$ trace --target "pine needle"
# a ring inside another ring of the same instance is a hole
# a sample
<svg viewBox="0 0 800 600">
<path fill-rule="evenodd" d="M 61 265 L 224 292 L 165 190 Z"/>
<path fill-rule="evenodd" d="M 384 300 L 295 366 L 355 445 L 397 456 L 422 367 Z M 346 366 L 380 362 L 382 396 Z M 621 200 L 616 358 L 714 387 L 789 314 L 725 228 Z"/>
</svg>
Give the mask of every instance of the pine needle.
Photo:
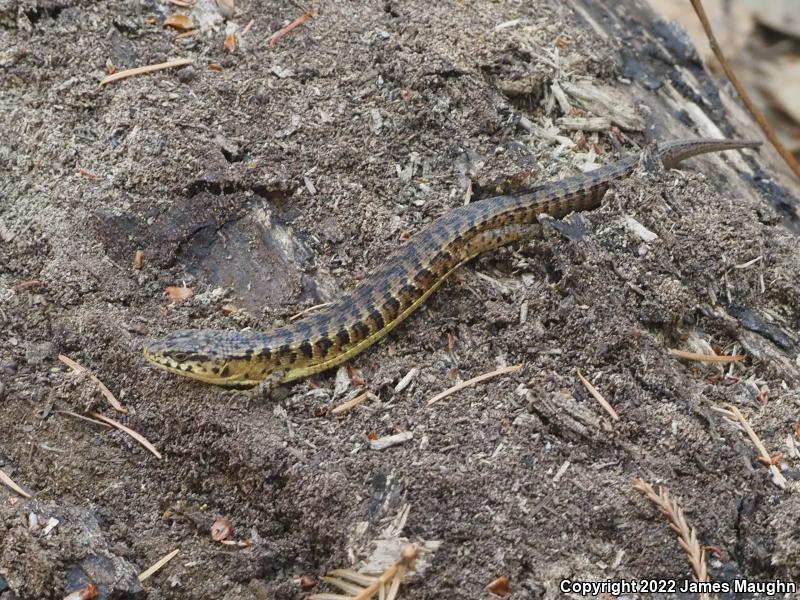
<svg viewBox="0 0 800 600">
<path fill-rule="evenodd" d="M 62 354 L 58 354 L 58 359 L 77 373 L 86 373 L 91 380 L 95 382 L 103 395 L 114 409 L 124 414 L 129 412 L 116 398 L 106 385 L 95 375 L 87 368 L 68 357 Z"/>
<path fill-rule="evenodd" d="M 152 453 L 159 459 L 163 458 L 158 450 L 142 435 L 132 429 L 113 419 L 100 414 L 96 412 L 91 412 L 90 415 L 94 418 L 107 423 L 131 436 L 138 442 Z"/>
<path fill-rule="evenodd" d="M 100 86 L 122 79 L 133 76 L 148 73 L 173 67 L 185 66 L 194 62 L 192 59 L 177 59 L 161 63 L 133 68 L 115 73 L 106 77 L 100 81 Z"/>
<path fill-rule="evenodd" d="M 576 369 L 577 375 L 580 380 L 592 396 L 610 416 L 615 421 L 619 420 L 619 416 L 615 409 L 611 405 L 600 393 L 583 375 L 579 369 Z"/>
<path fill-rule="evenodd" d="M 27 499 L 31 499 L 31 495 L 26 492 L 10 478 L 7 474 L 0 470 L 0 481 L 18 494 L 22 496 Z"/>
</svg>

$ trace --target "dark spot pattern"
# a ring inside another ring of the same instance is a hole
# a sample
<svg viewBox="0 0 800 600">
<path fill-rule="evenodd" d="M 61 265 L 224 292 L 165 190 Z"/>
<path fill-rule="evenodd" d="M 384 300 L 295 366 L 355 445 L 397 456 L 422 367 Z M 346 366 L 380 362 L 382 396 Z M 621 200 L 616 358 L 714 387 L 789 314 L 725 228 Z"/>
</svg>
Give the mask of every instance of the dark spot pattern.
<svg viewBox="0 0 800 600">
<path fill-rule="evenodd" d="M 399 314 L 401 307 L 401 303 L 395 297 L 391 296 L 386 299 L 384 303 L 383 308 L 387 313 L 395 317 Z"/>
<path fill-rule="evenodd" d="M 313 349 L 310 343 L 307 339 L 304 339 L 300 345 L 299 350 L 307 359 L 311 359 L 313 356 Z"/>
<path fill-rule="evenodd" d="M 357 339 L 362 340 L 369 336 L 369 328 L 363 321 L 359 320 L 352 324 L 352 328 L 356 335 Z"/>
<path fill-rule="evenodd" d="M 327 351 L 335 344 L 327 337 L 323 337 L 316 341 L 315 346 L 317 350 L 320 357 L 323 358 L 327 355 Z"/>
<path fill-rule="evenodd" d="M 369 314 L 370 319 L 374 322 L 378 330 L 382 329 L 385 325 L 383 317 L 378 310 L 372 310 Z"/>
</svg>

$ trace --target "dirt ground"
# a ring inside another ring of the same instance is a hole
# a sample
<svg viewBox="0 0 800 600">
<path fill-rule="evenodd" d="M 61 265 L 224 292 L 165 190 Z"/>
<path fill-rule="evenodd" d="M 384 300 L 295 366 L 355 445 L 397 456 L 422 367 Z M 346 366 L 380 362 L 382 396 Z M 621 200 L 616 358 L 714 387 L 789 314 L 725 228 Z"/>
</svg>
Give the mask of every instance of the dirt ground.
<svg viewBox="0 0 800 600">
<path fill-rule="evenodd" d="M 28 500 L 0 485 L 0 600 L 60 598 L 95 581 L 100 598 L 301 598 L 330 589 L 323 583 L 302 590 L 300 577 L 316 581 L 332 568 L 363 566 L 377 548 L 409 541 L 430 546 L 419 574 L 407 579 L 402 598 L 488 598 L 485 586 L 501 575 L 509 577 L 512 598 L 557 598 L 560 580 L 691 579 L 691 567 L 665 517 L 631 486 L 635 476 L 666 487 L 679 501 L 707 552 L 714 581 L 800 579 L 797 429 L 800 280 L 797 239 L 774 206 L 795 200 L 777 181 L 763 151 L 690 160 L 685 171 L 641 171 L 607 195 L 601 210 L 570 217 L 530 242 L 484 256 L 452 279 L 394 334 L 352 362 L 367 384 L 358 386 L 343 371 L 293 385 L 269 400 L 178 378 L 151 368 L 141 356 L 144 340 L 180 328 L 267 328 L 332 297 L 369 274 L 400 241 L 453 206 L 512 187 L 578 173 L 585 162 L 607 163 L 656 139 L 697 135 L 692 113 L 678 114 L 675 129 L 622 133 L 616 126 L 591 135 L 558 128 L 552 82 L 587 77 L 622 91 L 657 95 L 623 74 L 616 39 L 605 39 L 559 2 L 323 2 L 317 15 L 271 48 L 268 37 L 303 12 L 291 1 L 241 1 L 228 23 L 204 0 L 188 11 L 161 1 L 0 0 L 0 469 L 32 495 Z M 740 408 L 788 482 L 778 487 L 747 436 L 716 410 L 727 403 Z M 146 437 L 164 456 L 159 460 L 126 434 L 66 415 L 63 410 L 112 416 Z M 98 86 L 107 72 L 186 57 L 194 64 Z M 459 381 L 517 363 L 522 370 L 461 391 L 430 407 L 426 400 Z M 96 373 L 130 412 L 116 413 L 87 375 L 77 375 L 57 359 L 62 353 Z M 678 361 L 667 350 L 704 351 L 747 355 L 734 366 Z M 171 14 L 187 14 L 202 31 L 182 39 L 160 23 Z M 578 367 L 621 415 L 613 422 L 575 377 Z M 239 547 L 213 541 L 209 529 L 219 516 L 231 520 Z M 369 439 L 410 431 L 411 439 L 385 450 L 372 450 Z M 136 575 L 177 547 L 179 555 L 140 586 Z M 342 416 L 329 411 L 365 389 L 373 395 Z M 194 297 L 177 304 L 164 296 L 167 286 L 190 286 Z M 718 105 L 701 103 L 725 134 L 735 134 Z M 226 29 L 239 28 L 237 50 L 225 51 Z M 645 242 L 628 216 L 658 236 Z M 409 386 L 394 391 L 411 369 L 418 369 Z M 131 266 L 137 249 L 144 253 L 143 269 Z"/>
</svg>

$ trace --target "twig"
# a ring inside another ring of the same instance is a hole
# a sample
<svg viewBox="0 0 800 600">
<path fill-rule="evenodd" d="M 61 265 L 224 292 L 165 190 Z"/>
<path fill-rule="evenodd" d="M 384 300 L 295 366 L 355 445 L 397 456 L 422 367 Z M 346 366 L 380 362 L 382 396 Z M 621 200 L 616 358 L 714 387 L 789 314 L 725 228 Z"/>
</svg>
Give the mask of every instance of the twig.
<svg viewBox="0 0 800 600">
<path fill-rule="evenodd" d="M 269 44 L 270 48 L 275 48 L 279 40 L 294 29 L 306 22 L 309 18 L 318 16 L 318 12 L 315 10 L 310 10 L 305 12 L 289 24 L 273 34 L 270 39 Z"/>
<path fill-rule="evenodd" d="M 337 415 L 346 412 L 350 410 L 368 398 L 370 392 L 365 392 L 337 406 L 331 410 L 331 414 Z"/>
<path fill-rule="evenodd" d="M 18 485 L 4 472 L 0 469 L 0 481 L 18 494 L 22 496 L 27 499 L 31 499 L 31 495 L 26 492 Z"/>
<path fill-rule="evenodd" d="M 103 382 L 88 369 L 65 355 L 59 354 L 58 359 L 77 373 L 86 373 L 98 386 L 101 392 L 115 410 L 124 414 L 128 414 L 128 410 L 118 401 L 114 395 Z"/>
<path fill-rule="evenodd" d="M 742 101 L 777 151 L 796 176 L 800 178 L 800 166 L 791 153 L 780 141 L 765 117 L 754 105 L 748 94 L 722 52 L 712 29 L 701 0 L 690 0 L 707 36 L 711 49 L 720 63 L 727 77 L 736 90 Z"/>
<path fill-rule="evenodd" d="M 674 357 L 690 360 L 713 363 L 731 363 L 743 360 L 747 356 L 743 355 L 709 355 L 679 350 L 670 348 L 669 353 Z"/>
<path fill-rule="evenodd" d="M 90 415 L 97 419 L 108 423 L 126 433 L 132 437 L 151 452 L 159 459 L 163 458 L 158 450 L 142 435 L 119 422 L 109 417 L 107 417 L 96 412 L 91 412 Z"/>
<path fill-rule="evenodd" d="M 194 63 L 193 59 L 177 59 L 156 64 L 138 67 L 121 71 L 110 75 L 101 80 L 99 84 L 101 86 L 122 79 L 138 75 L 174 67 L 183 66 Z"/>
<path fill-rule="evenodd" d="M 611 405 L 588 380 L 583 375 L 579 369 L 576 369 L 577 375 L 580 380 L 589 392 L 601 406 L 610 416 L 615 421 L 619 420 L 619 415 Z"/>
<path fill-rule="evenodd" d="M 318 304 L 307 308 L 289 317 L 289 322 L 294 321 L 304 316 L 309 313 L 320 309 L 330 305 L 332 302 L 326 302 L 324 303 Z"/>
<path fill-rule="evenodd" d="M 177 548 L 159 560 L 146 570 L 139 574 L 138 578 L 140 582 L 143 582 L 159 570 L 177 555 L 181 550 Z"/>
<path fill-rule="evenodd" d="M 780 470 L 774 463 L 766 448 L 761 440 L 747 420 L 737 407 L 731 404 L 725 403 L 722 408 L 712 407 L 717 411 L 736 422 L 747 435 L 757 450 L 760 456 L 760 462 L 769 468 L 772 477 L 773 483 L 782 489 L 785 489 L 787 482 Z"/>
<path fill-rule="evenodd" d="M 449 388 L 431 398 L 426 404 L 429 406 L 448 396 L 461 390 L 491 378 L 505 374 L 519 371 L 524 366 L 520 364 L 506 367 L 503 367 L 491 372 L 478 376 L 474 377 Z"/>
<path fill-rule="evenodd" d="M 697 539 L 696 530 L 688 526 L 683 512 L 677 501 L 671 497 L 668 491 L 661 485 L 657 493 L 650 483 L 636 477 L 633 482 L 633 487 L 644 495 L 655 504 L 660 511 L 668 518 L 671 527 L 678 535 L 678 541 L 688 556 L 692 568 L 695 581 L 700 582 L 710 582 L 704 552 Z"/>
</svg>

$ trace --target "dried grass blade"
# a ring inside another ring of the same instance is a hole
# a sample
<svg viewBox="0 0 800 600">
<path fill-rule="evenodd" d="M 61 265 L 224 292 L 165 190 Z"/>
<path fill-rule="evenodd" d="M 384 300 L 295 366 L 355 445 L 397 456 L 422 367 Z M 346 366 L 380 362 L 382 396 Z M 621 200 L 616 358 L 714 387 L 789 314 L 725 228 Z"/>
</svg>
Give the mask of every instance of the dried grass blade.
<svg viewBox="0 0 800 600">
<path fill-rule="evenodd" d="M 158 450 L 142 435 L 119 422 L 109 417 L 107 417 L 96 412 L 91 412 L 90 415 L 95 418 L 108 423 L 126 433 L 132 437 L 151 452 L 159 459 L 162 459 L 162 456 Z"/>
<path fill-rule="evenodd" d="M 461 390 L 481 382 L 504 374 L 516 372 L 523 368 L 522 364 L 499 368 L 491 372 L 472 378 L 445 390 L 427 401 L 427 405 L 429 406 L 448 396 Z"/>
<path fill-rule="evenodd" d="M 10 488 L 15 492 L 26 499 L 30 499 L 31 495 L 26 492 L 17 484 L 4 472 L 0 469 L 0 482 L 1 482 Z"/>
</svg>

